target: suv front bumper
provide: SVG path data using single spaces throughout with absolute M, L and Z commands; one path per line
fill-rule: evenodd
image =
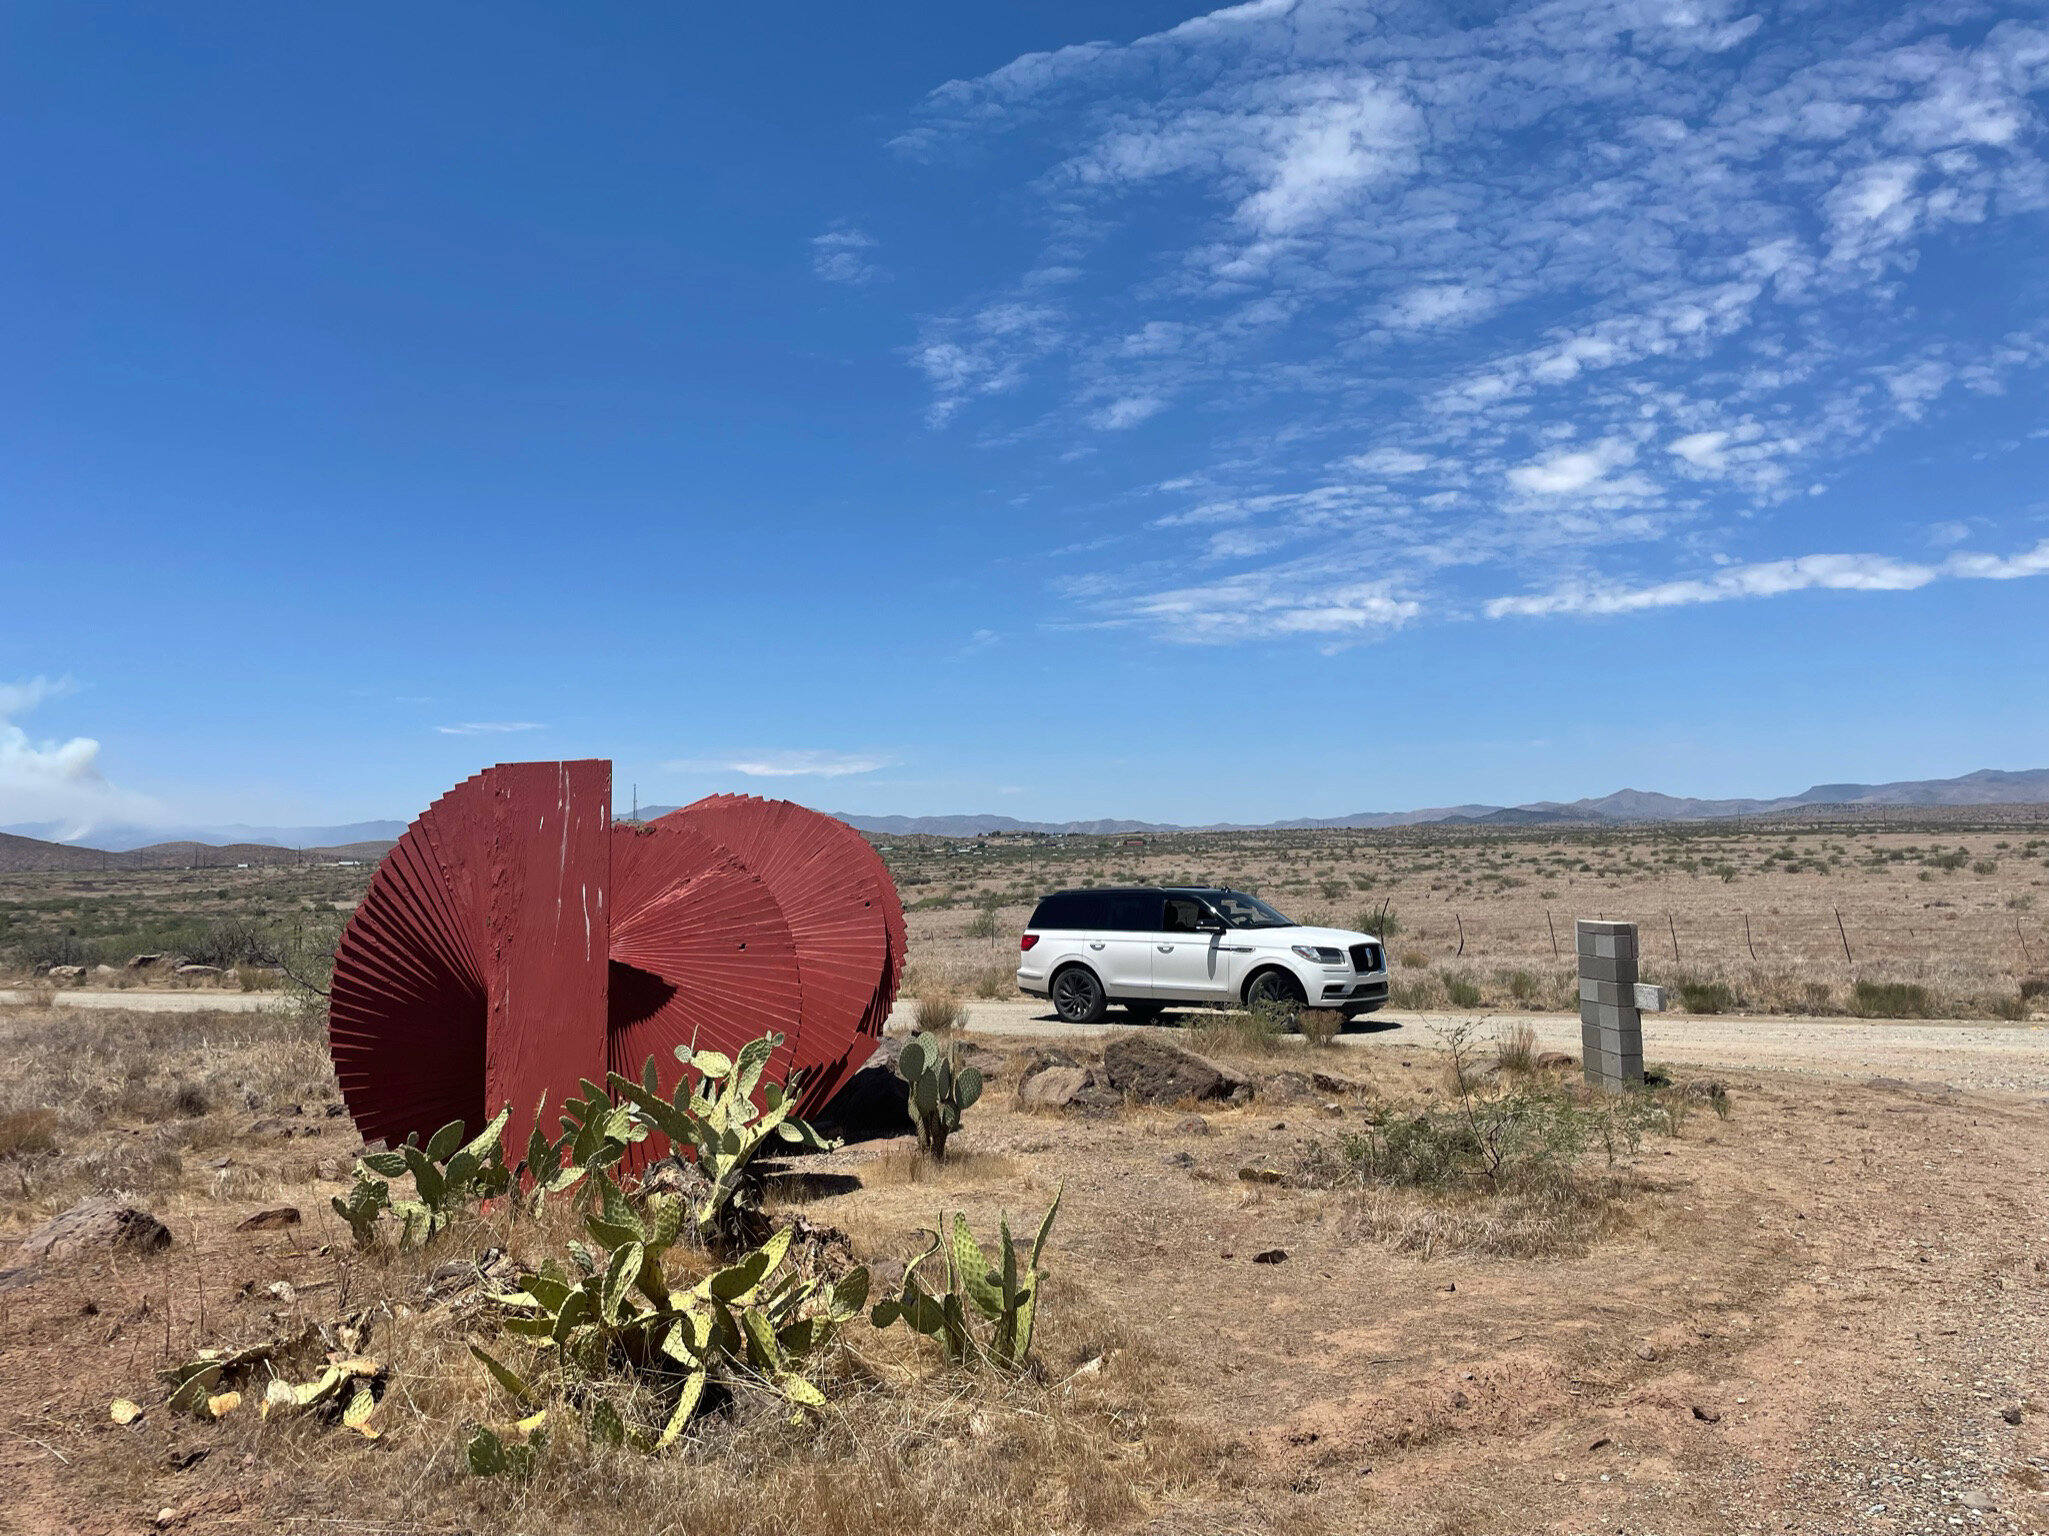
M 1385 974 L 1376 977 L 1349 981 L 1331 981 L 1323 984 L 1316 1006 L 1331 1007 L 1335 1006 L 1375 1008 L 1385 1005 L 1389 998 L 1390 982 Z

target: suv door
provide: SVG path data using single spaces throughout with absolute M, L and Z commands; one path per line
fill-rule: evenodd
M 1147 998 L 1153 995 L 1151 943 L 1160 908 L 1161 892 L 1114 891 L 1105 894 L 1107 909 L 1100 927 L 1089 935 L 1091 957 L 1111 999 Z
M 1167 895 L 1157 906 L 1156 930 L 1151 934 L 1151 984 L 1154 997 L 1195 1001 L 1215 1001 L 1230 996 L 1232 983 L 1232 952 L 1224 942 L 1228 935 L 1200 927 L 1206 918 L 1214 928 L 1217 918 L 1203 902 L 1193 896 Z

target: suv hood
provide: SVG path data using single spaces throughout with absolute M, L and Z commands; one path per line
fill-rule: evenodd
M 1356 931 L 1319 927 L 1298 926 L 1290 928 L 1249 930 L 1248 936 L 1260 942 L 1279 946 L 1308 945 L 1343 948 L 1362 942 L 1379 943 L 1371 935 Z

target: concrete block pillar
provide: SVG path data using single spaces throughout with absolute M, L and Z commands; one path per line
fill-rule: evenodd
M 1638 937 L 1635 923 L 1580 919 L 1576 921 L 1583 1069 L 1587 1081 L 1613 1091 L 1642 1085 L 1644 1077 L 1641 1014 L 1638 1004 Z

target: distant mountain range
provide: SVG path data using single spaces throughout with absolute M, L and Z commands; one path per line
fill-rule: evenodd
M 282 848 L 328 848 L 370 842 L 392 842 L 404 833 L 407 822 L 381 820 L 320 827 L 264 827 L 237 825 L 156 828 L 122 825 L 94 827 L 80 839 L 68 838 L 61 823 L 24 823 L 0 827 L 0 833 L 46 841 L 86 843 L 106 851 L 125 851 L 178 843 L 218 846 L 252 845 Z
M 1219 823 L 1198 826 L 1120 819 L 1060 822 L 1027 821 L 995 814 L 908 817 L 841 814 L 841 819 L 862 831 L 885 836 L 929 835 L 958 838 L 1001 832 L 1090 835 L 1451 825 L 1500 826 L 1706 820 L 1790 812 L 1817 806 L 1958 807 L 2049 803 L 2049 768 L 2014 772 L 1985 770 L 1950 779 L 1870 784 L 1825 784 L 1779 799 L 1696 799 L 1626 789 L 1598 798 L 1507 806 L 1471 804 L 1398 812 L 1365 812 L 1330 818 L 1304 818 L 1259 824 Z M 48 836 L 61 828 L 31 824 L 0 829 L 0 871 L 208 867 L 287 862 L 295 858 L 375 860 L 406 828 L 402 821 L 374 821 L 325 827 L 271 828 L 232 826 L 176 833 L 128 827 L 98 829 L 86 840 L 58 841 Z M 638 812 L 643 821 L 665 814 L 676 807 L 646 806 Z
M 1114 819 L 1062 822 L 1027 821 L 994 814 L 909 817 L 835 813 L 855 828 L 880 835 L 925 835 L 965 837 L 998 832 L 1094 835 L 1161 832 L 1397 827 L 1430 824 L 1507 825 L 1700 820 L 1769 814 L 1825 805 L 1948 807 L 2015 804 L 2049 804 L 2049 768 L 2015 772 L 1983 770 L 1952 779 L 1868 784 L 1823 784 L 1795 795 L 1771 799 L 1697 799 L 1626 789 L 1598 798 L 1508 806 L 1468 804 L 1400 812 L 1364 812 L 1329 818 L 1303 818 L 1258 824 L 1232 823 L 1189 825 Z M 674 807 L 643 807 L 642 819 L 653 819 Z

